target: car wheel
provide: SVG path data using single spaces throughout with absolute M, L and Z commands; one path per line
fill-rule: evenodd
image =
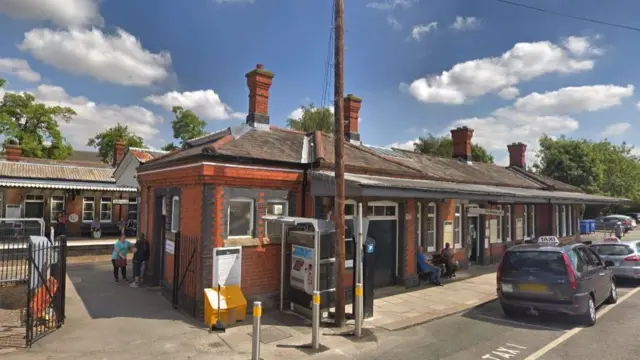
M 617 293 L 617 289 L 614 281 L 612 281 L 610 289 L 609 297 L 606 299 L 606 303 L 609 304 L 613 304 L 617 303 L 618 299 Z
M 580 316 L 580 323 L 588 327 L 595 325 L 597 319 L 596 318 L 596 308 L 595 303 L 592 297 L 589 297 L 588 305 L 585 313 L 581 315 Z
M 510 318 L 515 318 L 520 316 L 524 313 L 522 311 L 516 307 L 508 305 L 502 305 L 502 308 L 505 315 Z

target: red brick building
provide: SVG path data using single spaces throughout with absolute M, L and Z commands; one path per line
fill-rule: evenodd
M 165 242 L 179 234 L 197 239 L 196 269 L 191 287 L 201 306 L 202 288 L 212 286 L 212 248 L 217 247 L 242 246 L 242 288 L 247 297 L 268 300 L 280 292 L 280 227 L 270 226 L 262 218 L 266 213 L 323 218 L 331 217 L 334 192 L 334 141 L 332 135 L 319 132 L 305 133 L 275 127 L 269 124 L 268 103 L 273 74 L 259 65 L 246 75 L 249 92 L 249 114 L 246 122 L 190 141 L 187 147 L 147 161 L 138 168 L 142 209 L 146 220 L 140 227 L 150 240 L 153 256 L 151 269 L 155 278 L 169 284 L 173 281 L 173 255 L 163 250 Z M 564 242 L 578 239 L 579 212 L 581 204 L 611 204 L 626 200 L 584 194 L 578 188 L 526 171 L 525 144 L 511 144 L 509 150 L 511 163 L 508 167 L 470 162 L 473 129 L 459 128 L 452 130 L 454 150 L 451 158 L 440 158 L 397 149 L 383 149 L 361 144 L 358 128 L 358 115 L 362 100 L 352 95 L 345 97 L 345 171 L 348 227 L 355 212 L 357 202 L 362 202 L 370 220 L 369 235 L 376 239 L 376 287 L 400 284 L 412 286 L 417 283 L 416 252 L 419 245 L 432 252 L 439 251 L 447 241 L 452 245 L 460 262 L 492 263 L 499 259 L 505 247 L 539 235 L 558 235 Z M 481 208 L 504 210 L 504 216 L 490 216 Z

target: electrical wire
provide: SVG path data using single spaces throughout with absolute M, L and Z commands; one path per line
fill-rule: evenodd
M 592 23 L 623 29 L 627 30 L 636 31 L 640 32 L 640 28 L 619 24 L 604 21 L 583 17 L 567 14 L 545 9 L 523 4 L 507 0 L 494 0 L 494 1 L 536 11 L 554 15 Z
M 331 84 L 333 63 L 334 36 L 335 18 L 334 14 L 335 12 L 335 1 L 332 1 L 333 5 L 332 6 L 331 17 L 329 31 L 328 49 L 327 54 L 323 84 L 323 88 L 321 96 L 320 107 L 321 109 L 328 105 L 329 101 L 329 89 L 331 88 Z

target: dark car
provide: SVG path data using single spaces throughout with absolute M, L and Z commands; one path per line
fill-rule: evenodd
M 636 223 L 639 223 L 640 221 L 640 213 L 638 212 L 631 212 L 633 213 L 629 213 L 625 214 L 625 215 L 630 217 L 636 221 Z
M 551 244 L 534 243 L 514 246 L 506 251 L 498 268 L 497 277 L 497 294 L 505 315 L 509 317 L 518 316 L 527 312 L 535 314 L 542 312 L 549 313 L 561 313 L 577 316 L 583 325 L 592 326 L 596 321 L 596 308 L 603 303 L 617 303 L 617 291 L 612 272 L 593 250 L 583 244 L 574 244 L 562 246 Z
M 632 231 L 636 226 L 635 221 L 632 217 L 625 215 L 608 215 L 606 216 L 602 216 L 595 218 L 596 224 L 596 229 L 599 230 L 613 231 L 615 229 L 615 225 L 619 222 L 623 225 L 624 232 Z

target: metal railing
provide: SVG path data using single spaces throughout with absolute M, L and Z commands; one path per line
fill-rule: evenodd
M 19 219 L 13 218 L 0 218 L 0 286 L 7 285 L 14 285 L 20 283 L 26 282 L 28 275 L 28 252 L 30 236 L 39 236 L 44 237 L 45 233 L 45 224 L 42 219 L 32 218 Z

